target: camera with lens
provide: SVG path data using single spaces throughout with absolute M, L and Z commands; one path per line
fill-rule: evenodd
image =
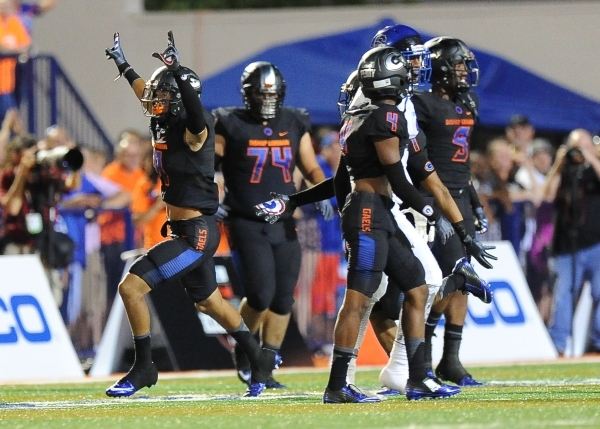
M 571 147 L 566 153 L 565 158 L 569 164 L 574 165 L 579 165 L 584 163 L 585 159 L 585 157 L 583 153 L 580 148 L 575 147 Z
M 82 152 L 76 148 L 71 149 L 65 146 L 61 146 L 48 150 L 41 150 L 36 153 L 37 164 L 44 169 L 51 169 L 56 168 L 61 171 L 78 171 L 82 166 L 84 161 Z

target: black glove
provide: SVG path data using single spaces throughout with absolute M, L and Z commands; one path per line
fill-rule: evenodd
M 174 71 L 179 69 L 180 67 L 179 53 L 175 47 L 173 33 L 172 31 L 168 31 L 168 45 L 166 49 L 161 53 L 153 52 L 152 56 L 159 59 L 166 65 L 168 69 Z
M 287 195 L 280 194 L 273 192 L 271 192 L 272 199 L 254 206 L 255 213 L 259 217 L 264 217 L 265 221 L 271 224 L 275 223 L 283 214 L 293 212 L 295 208 Z
M 489 226 L 489 222 L 485 214 L 483 207 L 476 207 L 473 212 L 475 218 L 475 222 L 476 230 L 478 234 L 483 234 L 487 231 Z
M 455 231 L 451 223 L 444 217 L 440 216 L 438 220 L 434 220 L 428 219 L 428 225 L 435 228 L 436 233 L 440 238 L 442 244 L 445 244 L 448 239 L 455 233 Z
M 330 201 L 328 200 L 324 200 L 315 203 L 315 207 L 320 211 L 324 219 L 324 220 L 329 221 L 333 219 L 334 217 L 334 209 Z
M 496 248 L 496 246 L 485 245 L 480 242 L 468 234 L 463 238 L 461 240 L 466 249 L 467 253 L 477 260 L 481 266 L 490 269 L 494 267 L 491 264 L 486 258 L 494 260 L 498 259 L 497 257 L 487 252 L 487 250 L 491 250 Z
M 114 46 L 111 48 L 105 48 L 105 52 L 107 59 L 112 59 L 116 65 L 121 72 L 120 66 L 124 65 L 127 62 L 125 58 L 122 50 L 120 45 L 119 34 L 118 32 L 114 32 Z

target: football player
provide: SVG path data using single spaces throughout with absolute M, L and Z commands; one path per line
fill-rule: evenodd
M 150 129 L 152 136 L 154 166 L 160 176 L 162 199 L 166 204 L 167 222 L 171 229 L 171 239 L 157 244 L 134 262 L 119 286 L 119 293 L 123 301 L 134 339 L 135 361 L 129 372 L 105 391 L 107 395 L 113 397 L 130 396 L 142 388 L 155 385 L 158 377 L 157 369 L 152 360 L 149 309 L 144 297 L 156 287 L 173 287 L 173 280 L 179 280 L 198 310 L 211 316 L 240 344 L 251 362 L 251 381 L 245 396 L 256 396 L 261 393 L 274 368 L 282 362 L 276 351 L 261 348 L 236 310 L 221 295 L 217 287 L 213 256 L 218 246 L 220 235 L 214 215 L 218 207 L 218 190 L 214 180 L 214 157 L 215 145 L 212 115 L 203 108 L 200 100 L 201 82 L 193 71 L 181 65 L 172 32 L 168 32 L 168 47 L 161 53 L 152 54 L 164 64 L 154 72 L 148 81 L 144 81 L 126 61 L 120 43 L 119 34 L 115 33 L 113 47 L 105 50 L 106 58 L 114 60 L 120 75 L 125 77 L 142 105 L 144 114 L 150 118 Z M 167 235 L 165 223 L 163 235 Z
M 240 306 L 240 313 L 252 333 L 260 332 L 263 347 L 276 351 L 280 350 L 288 325 L 294 300 L 294 291 L 300 273 L 301 249 L 296 232 L 295 220 L 290 213 L 267 225 L 254 211 L 255 205 L 268 199 L 270 190 L 287 195 L 295 191 L 293 173 L 297 166 L 307 181 L 313 184 L 323 181 L 325 176 L 317 161 L 309 132 L 311 127 L 306 110 L 283 106 L 286 90 L 286 83 L 279 69 L 272 63 L 260 61 L 248 64 L 241 77 L 241 90 L 245 108 L 219 108 L 215 110 L 216 154 L 222 170 L 226 191 L 223 204 L 228 208 L 228 215 L 224 221 L 229 231 L 230 246 L 235 255 L 245 288 L 245 295 Z M 244 382 L 249 382 L 250 367 L 243 349 L 236 344 L 233 355 L 239 378 Z M 334 211 L 328 200 L 317 203 L 325 218 L 330 220 Z M 284 386 L 270 378 L 266 387 L 278 388 Z
M 469 159 L 470 137 L 478 115 L 478 99 L 470 89 L 478 84 L 479 70 L 475 56 L 463 41 L 450 37 L 436 37 L 424 43 L 431 53 L 431 91 L 415 92 L 412 98 L 421 132 L 425 136 L 429 158 L 435 167 L 441 180 L 449 190 L 461 212 L 468 232 L 472 237 L 477 232 L 484 232 L 487 222 L 471 180 Z M 435 371 L 439 378 L 463 386 L 477 386 L 482 384 L 471 376 L 461 364 L 459 357 L 463 326 L 467 312 L 467 295 L 455 294 L 433 306 L 427 321 L 426 338 L 426 358 L 431 368 L 431 338 L 442 314 L 446 318 L 443 356 Z M 438 261 L 443 274 L 451 273 L 455 260 L 466 256 L 464 244 L 456 237 L 451 237 L 444 243 L 437 239 L 434 246 L 434 254 L 438 255 Z M 434 203 L 431 195 L 423 188 L 422 193 L 430 203 Z

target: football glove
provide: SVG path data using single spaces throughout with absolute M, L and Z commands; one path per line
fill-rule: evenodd
M 488 245 L 484 245 L 476 239 L 467 234 L 461 241 L 464 245 L 466 249 L 467 253 L 477 260 L 479 264 L 488 269 L 494 268 L 491 264 L 487 259 L 495 260 L 499 259 L 486 251 L 494 249 L 496 248 L 496 246 Z
M 254 206 L 255 213 L 259 217 L 263 217 L 265 221 L 271 224 L 275 223 L 283 214 L 293 212 L 295 208 L 287 195 L 280 194 L 273 192 L 271 192 L 272 199 Z
M 428 224 L 430 227 L 434 226 L 436 234 L 440 237 L 442 244 L 445 244 L 448 239 L 455 233 L 454 227 L 452 225 L 445 217 L 441 216 L 438 221 L 428 220 Z
M 166 65 L 168 69 L 174 71 L 179 69 L 180 67 L 179 53 L 175 47 L 173 33 L 171 30 L 168 33 L 168 45 L 166 49 L 162 53 L 154 52 L 152 56 L 162 61 Z
M 112 48 L 105 48 L 105 52 L 107 59 L 112 59 L 115 63 L 117 67 L 123 65 L 126 61 L 122 49 L 120 45 L 119 33 L 115 31 L 114 36 L 114 44 Z
M 478 234 L 483 234 L 487 231 L 489 226 L 489 222 L 482 207 L 476 207 L 473 212 L 475 219 L 475 224 L 476 230 Z
M 333 219 L 334 217 L 334 209 L 330 201 L 328 200 L 324 200 L 315 203 L 315 207 L 320 211 L 324 219 L 324 220 L 329 221 Z
M 217 211 L 214 216 L 217 221 L 221 221 L 227 217 L 230 208 L 228 206 L 221 204 L 220 203 Z

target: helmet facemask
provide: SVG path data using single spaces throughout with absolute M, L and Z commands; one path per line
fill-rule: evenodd
M 261 120 L 268 120 L 276 117 L 282 107 L 285 96 L 286 85 L 282 75 L 278 68 L 272 64 L 267 62 L 256 62 L 248 65 L 244 71 L 241 78 L 243 102 L 252 115 Z
M 475 57 L 471 55 L 472 56 L 463 56 L 457 61 L 448 61 L 446 66 L 448 70 L 448 85 L 460 93 L 465 93 L 469 92 L 470 88 L 477 86 L 479 79 L 479 67 Z
M 165 67 L 157 70 L 150 79 L 146 83 L 141 99 L 144 115 L 148 117 L 165 118 L 170 115 L 177 116 L 181 110 L 182 106 L 181 96 L 177 85 L 171 73 Z M 166 94 L 170 93 L 170 97 Z
M 432 68 L 431 67 L 431 57 L 430 52 L 424 45 L 420 44 L 421 45 L 413 45 L 408 49 L 400 51 L 401 53 L 412 66 L 411 70 L 412 84 L 419 87 L 427 85 L 431 77 Z
M 340 93 L 338 99 L 338 111 L 341 117 L 342 117 L 350 105 L 359 87 L 358 78 L 358 71 L 353 71 L 350 75 L 345 83 L 341 85 Z

